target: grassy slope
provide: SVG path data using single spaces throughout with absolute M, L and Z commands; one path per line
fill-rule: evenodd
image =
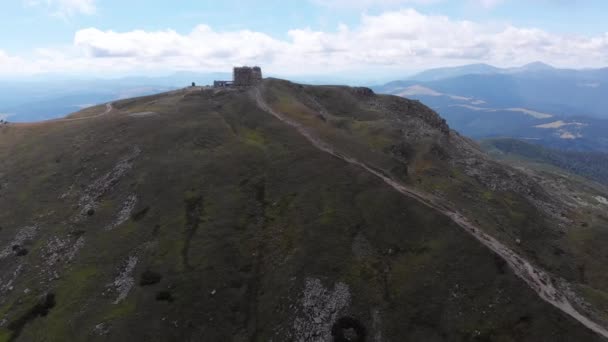
M 547 148 L 515 139 L 503 138 L 505 139 L 489 139 L 482 141 L 483 148 L 490 153 L 495 152 L 495 155 L 500 158 L 520 158 L 533 162 L 547 164 L 581 176 L 604 184 L 608 184 L 608 154 L 603 153 L 567 151 L 556 150 Z
M 364 324 L 370 337 L 381 334 L 384 340 L 439 341 L 478 340 L 521 341 L 596 340 L 596 336 L 536 297 L 503 263 L 447 219 L 391 190 L 388 186 L 360 170 L 314 149 L 303 137 L 258 108 L 246 92 L 227 92 L 214 95 L 208 92 L 150 97 L 116 103 L 117 112 L 88 120 L 42 125 L 0 128 L 0 241 L 7 245 L 21 227 L 38 224 L 38 236 L 25 244 L 29 254 L 1 259 L 2 285 L 19 264 L 22 270 L 10 289 L 0 297 L 0 312 L 6 320 L 0 333 L 0 340 L 16 336 L 18 341 L 139 340 L 162 341 L 284 340 L 295 333 L 293 324 L 307 277 L 319 279 L 327 289 L 342 281 L 350 288 L 351 301 L 344 313 L 356 317 Z M 267 82 L 277 106 L 309 123 L 338 146 L 380 168 L 391 170 L 408 182 L 420 182 L 420 187 L 439 186 L 451 190 L 439 172 L 432 138 L 400 151 L 416 156 L 408 167 L 387 152 L 399 136 L 378 111 L 361 110 L 357 98 L 342 88 L 310 88 L 332 115 L 329 123 L 313 115 L 312 105 L 285 84 Z M 80 209 L 75 206 L 82 193 L 136 148 L 141 150 L 129 169 L 100 198 L 94 215 L 74 223 Z M 146 269 L 163 275 L 159 284 L 143 287 L 136 284 L 122 303 L 112 304 L 118 295 L 109 287 L 130 255 L 139 258 L 132 275 L 136 283 Z M 9 327 L 38 303 L 47 291 L 56 294 L 56 304 L 47 315 L 29 320 L 19 336 Z M 68 241 L 66 249 L 74 244 L 78 235 L 86 242 L 69 263 L 64 259 L 49 266 L 49 250 L 55 238 Z M 144 217 L 132 218 L 112 230 L 104 229 L 115 219 L 127 197 L 137 195 L 136 212 L 149 207 Z M 158 291 L 169 291 L 173 302 L 155 300 Z M 126 114 L 151 110 L 160 114 L 136 118 Z M 101 323 L 108 333 L 99 335 L 94 328 Z
M 606 229 L 608 219 L 604 214 L 606 206 L 597 200 L 597 196 L 607 197 L 604 189 L 591 187 L 585 184 L 561 178 L 554 185 L 546 186 L 545 178 L 534 179 L 503 164 L 495 163 L 475 151 L 477 147 L 454 133 L 441 132 L 444 126 L 439 117 L 418 102 L 383 96 L 367 96 L 354 89 L 339 87 L 303 87 L 292 84 L 278 82 L 266 93 L 267 100 L 280 110 L 301 122 L 327 142 L 404 182 L 444 198 L 483 228 L 529 260 L 570 283 L 587 302 L 580 307 L 584 312 L 589 303 L 595 308 L 590 314 L 600 320 L 608 319 L 607 300 L 608 279 L 603 270 L 608 257 L 600 246 L 607 242 Z M 359 148 L 354 151 L 345 136 L 359 143 Z M 298 108 L 306 104 L 312 114 L 304 115 Z M 377 136 L 387 139 L 381 147 L 376 144 Z M 326 111 L 326 120 L 320 120 L 317 114 Z M 284 102 L 292 102 L 291 106 L 285 107 Z

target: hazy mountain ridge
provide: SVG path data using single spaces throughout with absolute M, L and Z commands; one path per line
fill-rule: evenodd
M 605 77 L 608 73 L 608 68 L 588 69 L 571 69 L 557 68 L 543 62 L 537 61 L 518 67 L 512 67 L 502 68 L 482 63 L 451 67 L 446 67 L 430 69 L 420 72 L 405 78 L 406 80 L 427 81 L 434 81 L 468 75 L 482 74 L 511 74 L 526 73 L 529 75 L 543 76 L 545 74 L 555 74 L 565 76 L 577 75 L 578 77 L 592 80 Z
M 548 147 L 587 151 L 608 151 L 608 140 L 605 134 L 608 124 L 605 108 L 608 108 L 608 99 L 605 95 L 608 90 L 608 69 L 571 70 L 553 68 L 544 64 L 532 64 L 520 68 L 502 69 L 476 65 L 454 68 L 433 70 L 421 74 L 423 79 L 436 79 L 423 81 L 413 79 L 391 82 L 383 86 L 374 87 L 375 91 L 419 99 L 439 112 L 453 128 L 466 135 L 477 139 L 495 137 L 512 137 L 533 140 Z M 555 126 L 560 122 L 564 124 Z

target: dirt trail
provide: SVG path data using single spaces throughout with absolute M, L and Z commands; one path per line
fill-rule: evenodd
M 516 275 L 526 282 L 541 298 L 575 319 L 588 328 L 602 336 L 608 339 L 608 330 L 593 321 L 576 310 L 569 301 L 565 293 L 558 288 L 553 279 L 548 273 L 536 267 L 494 238 L 484 232 L 469 221 L 460 213 L 443 200 L 431 195 L 406 186 L 399 182 L 355 159 L 337 152 L 328 144 L 317 137 L 300 123 L 273 109 L 265 101 L 259 88 L 254 88 L 254 95 L 258 106 L 263 110 L 292 127 L 305 137 L 318 149 L 334 156 L 350 164 L 358 166 L 382 180 L 394 189 L 404 195 L 414 199 L 423 204 L 445 215 L 488 248 L 507 262 Z
M 87 120 L 95 118 L 109 114 L 113 109 L 114 111 L 113 103 L 109 102 L 111 103 L 106 103 L 106 108 L 104 112 L 95 115 L 83 117 L 73 118 L 63 118 L 46 120 L 42 121 L 32 122 L 24 122 L 10 123 L 11 126 L 24 127 L 29 126 L 33 126 L 41 124 L 60 122 L 67 122 L 74 121 Z

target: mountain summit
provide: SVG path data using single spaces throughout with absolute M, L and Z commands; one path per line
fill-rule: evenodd
M 511 70 L 518 69 L 522 71 L 539 71 L 550 70 L 554 70 L 555 68 L 548 64 L 538 61 L 537 61 L 525 65 L 520 68 L 511 68 Z
M 442 118 L 418 101 L 373 93 L 370 89 L 333 86 L 308 86 L 270 78 L 251 88 L 190 88 L 152 96 L 122 100 L 87 109 L 59 120 L 26 124 L 3 124 L 0 132 L 0 341 L 460 341 L 483 340 L 518 341 L 602 341 L 608 336 L 605 262 L 607 192 L 567 179 L 549 183 L 540 175 L 510 168 L 487 157 L 474 143 L 450 129 Z

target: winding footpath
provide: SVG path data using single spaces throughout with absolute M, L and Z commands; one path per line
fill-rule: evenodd
M 32 122 L 25 122 L 9 123 L 9 125 L 18 127 L 31 126 L 40 124 L 60 122 L 67 122 L 76 121 L 87 120 L 107 115 L 114 109 L 112 101 L 111 103 L 106 103 L 106 107 L 104 112 L 95 115 L 82 117 L 72 118 L 63 118 L 46 120 L 42 121 Z
M 448 217 L 467 232 L 505 261 L 520 279 L 526 282 L 538 295 L 542 299 L 572 317 L 591 330 L 608 339 L 608 330 L 577 311 L 570 302 L 564 292 L 558 289 L 548 273 L 536 267 L 500 242 L 480 229 L 469 221 L 463 215 L 440 199 L 436 197 L 409 187 L 397 181 L 359 161 L 334 150 L 331 146 L 317 137 L 304 126 L 298 122 L 275 110 L 265 101 L 259 88 L 253 88 L 254 96 L 259 108 L 272 115 L 279 120 L 294 128 L 316 148 L 348 163 L 359 167 L 371 174 L 381 179 L 387 184 L 400 193 L 417 201 L 431 208 Z
M 113 107 L 113 102 L 112 104 L 111 102 L 106 104 L 106 108 L 104 112 L 91 116 L 82 117 L 78 118 L 70 118 L 58 119 L 58 121 L 74 121 L 90 119 L 106 115 L 110 113 L 114 108 Z

